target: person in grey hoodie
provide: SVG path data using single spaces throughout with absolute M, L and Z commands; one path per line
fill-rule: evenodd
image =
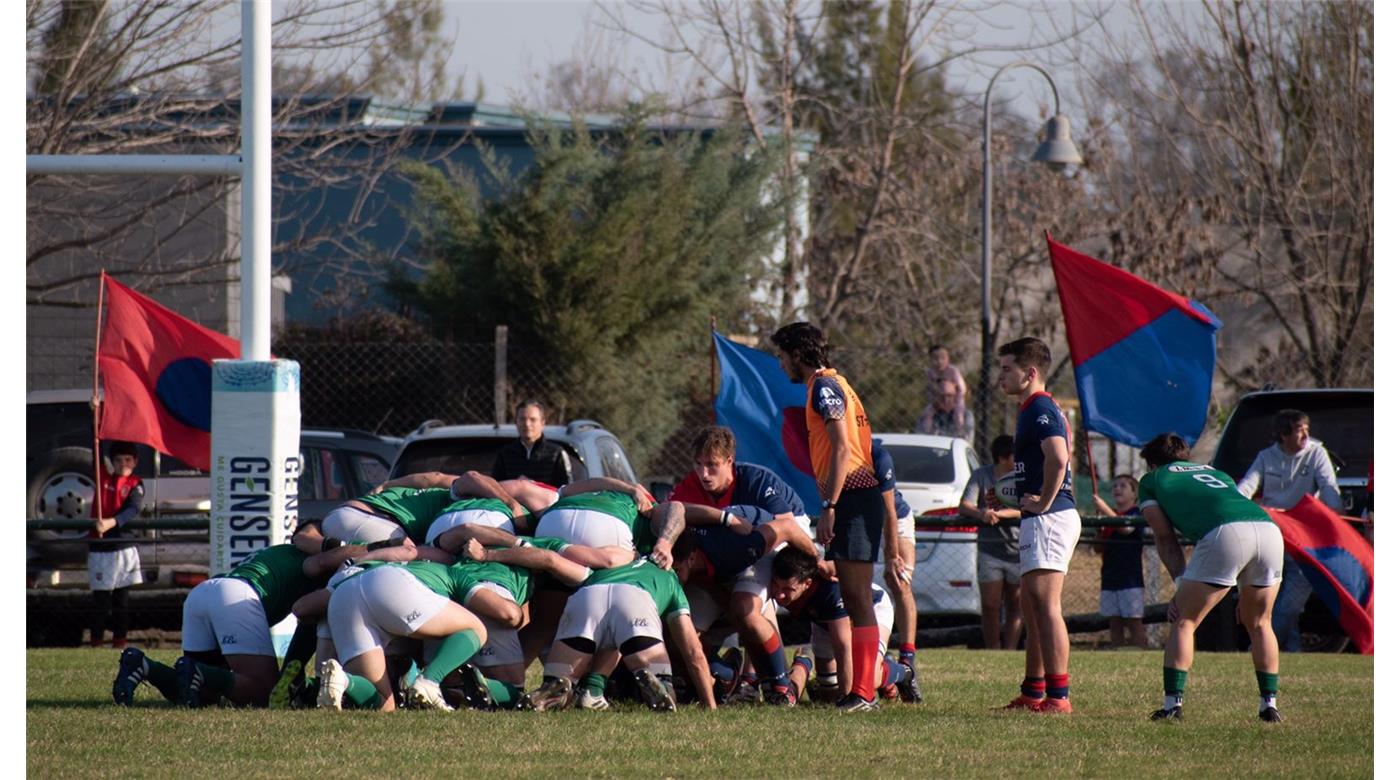
M 1262 505 L 1286 510 L 1291 508 L 1306 495 L 1314 495 L 1331 509 L 1340 511 L 1342 504 L 1334 467 L 1322 442 L 1309 437 L 1309 416 L 1302 411 L 1287 409 L 1275 414 L 1273 426 L 1276 443 L 1260 451 L 1242 479 L 1237 484 L 1238 490 L 1247 497 L 1254 498 Z M 1301 650 L 1301 638 L 1297 622 L 1313 589 L 1291 556 L 1285 556 L 1284 577 L 1271 620 L 1282 652 L 1297 652 Z

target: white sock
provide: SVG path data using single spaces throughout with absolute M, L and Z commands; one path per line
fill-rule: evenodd
M 1259 711 L 1262 712 L 1270 708 L 1277 709 L 1276 694 L 1260 695 Z
M 1183 694 L 1164 694 L 1164 700 L 1163 709 L 1169 711 L 1176 707 L 1181 707 L 1183 699 Z

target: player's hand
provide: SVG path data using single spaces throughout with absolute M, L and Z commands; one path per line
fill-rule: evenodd
M 987 509 L 983 516 L 983 522 L 988 525 L 998 525 L 1001 519 L 994 509 Z
M 750 534 L 754 531 L 755 526 L 745 519 L 731 514 L 731 521 L 727 528 L 736 534 L 746 536 Z
M 387 482 L 381 482 L 369 491 L 368 495 L 376 495 L 380 493 L 385 489 Z M 455 481 L 453 487 L 455 491 Z M 454 491 L 453 496 L 457 495 Z
M 817 567 L 818 576 L 828 581 L 838 581 L 837 573 L 834 561 L 819 560 Z
M 475 538 L 467 539 L 466 545 L 464 545 L 462 554 L 466 557 L 474 561 L 484 561 L 486 558 L 486 551 L 483 545 Z
M 115 518 L 98 518 L 93 521 L 93 527 L 99 535 L 103 535 L 109 530 L 115 528 L 117 524 Z
M 1027 494 L 1021 497 L 1019 505 L 1022 511 L 1032 514 L 1042 514 L 1047 507 L 1041 506 L 1041 496 L 1037 494 Z
M 664 570 L 671 570 L 673 561 L 671 554 L 671 545 L 667 542 L 658 540 L 649 558 L 655 565 Z
M 834 537 L 835 510 L 833 507 L 822 510 L 816 530 L 816 541 L 825 546 L 830 544 Z
M 639 484 L 634 484 L 631 495 L 638 508 L 642 512 L 648 511 L 654 506 L 655 501 L 648 491 Z
M 885 552 L 885 568 L 887 574 L 892 574 L 898 581 L 908 584 L 912 579 L 912 571 L 902 557 L 898 547 L 892 550 L 887 548 Z

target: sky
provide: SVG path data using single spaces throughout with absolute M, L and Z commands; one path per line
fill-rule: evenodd
M 622 17 L 627 25 L 657 39 L 667 38 L 666 22 L 658 15 L 642 13 L 623 3 L 576 0 L 541 2 L 479 2 L 475 0 L 445 0 L 446 19 L 443 32 L 457 41 L 449 63 L 454 75 L 465 74 L 468 98 L 474 94 L 478 77 L 485 88 L 485 102 L 510 103 L 513 98 L 538 94 L 539 83 L 551 63 L 569 59 L 607 20 L 599 5 Z M 970 41 L 985 47 L 1018 47 L 1045 41 L 1097 9 L 1107 9 L 1105 27 L 1111 34 L 1122 34 L 1133 20 L 1126 6 L 1061 0 L 1012 0 L 961 4 L 968 10 L 949 16 L 943 33 L 933 38 L 927 51 L 930 56 Z M 1022 58 L 1048 65 L 1055 57 L 1050 51 L 994 51 L 952 61 L 947 70 L 950 85 L 980 95 L 996 67 Z M 665 56 L 641 40 L 617 34 L 604 37 L 611 52 L 616 51 L 625 68 L 649 75 L 665 71 Z M 997 94 L 1000 99 L 1017 100 L 1017 89 L 1024 92 L 1032 110 L 1051 101 L 1041 79 L 1028 71 L 1012 72 L 998 81 Z M 1066 105 L 1073 105 L 1077 85 L 1073 67 L 1051 69 Z

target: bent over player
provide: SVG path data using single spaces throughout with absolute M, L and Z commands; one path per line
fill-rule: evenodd
M 1182 700 L 1193 657 L 1195 628 L 1236 583 L 1240 590 L 1239 617 L 1249 634 L 1259 693 L 1259 718 L 1266 722 L 1281 722 L 1277 704 L 1279 656 L 1270 614 L 1282 580 L 1284 546 L 1281 533 L 1266 511 L 1238 493 L 1230 476 L 1206 465 L 1191 463 L 1189 449 L 1181 436 L 1172 433 L 1156 436 L 1141 452 L 1150 470 L 1139 484 L 1139 504 L 1152 530 L 1161 560 L 1179 585 L 1169 607 L 1170 632 L 1164 650 L 1164 705 L 1150 717 L 1154 720 L 1182 719 Z M 1179 533 L 1197 544 L 1187 565 L 1175 534 Z

